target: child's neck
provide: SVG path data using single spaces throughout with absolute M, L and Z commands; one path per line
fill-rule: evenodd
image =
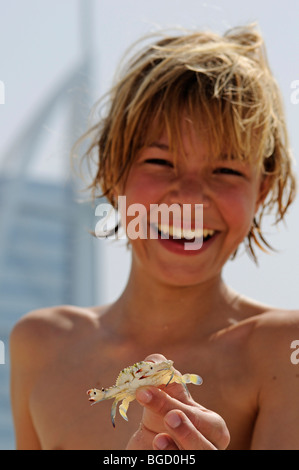
M 162 285 L 151 279 L 144 280 L 131 275 L 125 290 L 116 304 L 119 312 L 118 323 L 122 335 L 130 337 L 134 340 L 155 342 L 159 344 L 167 338 L 168 342 L 183 342 L 196 335 L 208 336 L 228 325 L 232 301 L 235 295 L 224 284 L 220 275 L 216 278 L 208 281 L 201 285 L 182 287 Z

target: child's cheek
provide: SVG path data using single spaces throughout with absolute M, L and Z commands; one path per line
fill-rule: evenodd
M 127 205 L 136 203 L 143 204 L 148 211 L 150 210 L 150 204 L 155 204 L 163 202 L 161 200 L 165 194 L 165 182 L 161 178 L 157 178 L 141 175 L 140 176 L 136 175 L 131 178 L 128 182 L 127 188 L 124 193 L 126 197 L 127 201 Z
M 218 200 L 218 207 L 221 207 L 220 211 L 228 229 L 228 230 L 234 230 L 240 242 L 246 237 L 251 227 L 254 216 L 254 210 L 255 208 L 254 199 L 250 193 L 239 191 L 227 191 L 225 195 L 223 194 Z
M 160 204 L 163 200 L 165 193 L 165 184 L 161 181 L 141 175 L 132 175 L 125 188 L 122 206 L 120 209 L 120 214 L 122 222 L 126 227 L 126 232 L 129 239 L 133 240 L 137 238 L 143 239 L 148 238 L 150 217 L 151 204 Z

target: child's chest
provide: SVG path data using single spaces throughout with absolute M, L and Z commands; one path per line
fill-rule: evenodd
M 104 352 L 96 361 L 90 358 L 75 357 L 71 354 L 64 356 L 64 360 L 54 364 L 40 377 L 32 394 L 30 405 L 33 421 L 44 449 L 124 449 L 131 436 L 138 428 L 142 414 L 142 408 L 136 401 L 132 402 L 128 410 L 128 423 L 116 412 L 116 428 L 112 426 L 110 415 L 113 399 L 91 405 L 86 392 L 90 388 L 105 388 L 114 384 L 118 374 L 123 367 L 132 363 L 131 353 L 126 359 L 120 356 L 109 361 L 109 354 Z M 225 419 L 231 434 L 231 448 L 248 447 L 253 427 L 256 410 L 252 407 L 254 390 L 250 385 L 250 374 L 246 373 L 245 365 L 240 353 L 239 358 L 231 357 L 230 353 L 220 355 L 216 351 L 209 354 L 205 351 L 196 353 L 189 351 L 192 359 L 187 367 L 187 358 L 174 364 L 182 372 L 199 373 L 203 378 L 203 384 L 198 387 L 192 384 L 187 387 L 195 401 L 219 414 Z

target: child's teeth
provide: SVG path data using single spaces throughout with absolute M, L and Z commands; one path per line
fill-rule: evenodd
M 165 225 L 158 225 L 158 227 L 161 233 L 166 236 L 170 234 L 172 236 L 171 230 L 170 229 L 172 228 Z
M 165 236 L 169 236 L 179 239 L 183 238 L 188 239 L 198 238 L 202 237 L 205 238 L 210 235 L 211 236 L 215 233 L 214 230 L 206 229 L 198 229 L 194 230 L 186 229 L 182 229 L 179 227 L 170 226 L 162 224 L 161 226 L 160 223 L 157 227 L 161 233 Z
M 183 231 L 183 237 L 187 239 L 189 239 L 198 238 L 203 236 L 203 231 L 201 229 L 193 230 L 195 231 L 186 229 L 184 230 Z
M 203 237 L 206 238 L 208 236 L 212 236 L 215 232 L 214 230 L 204 229 L 203 232 Z

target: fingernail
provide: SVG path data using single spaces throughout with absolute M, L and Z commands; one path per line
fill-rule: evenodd
M 178 413 L 174 412 L 176 411 L 172 411 L 168 413 L 165 418 L 166 423 L 172 428 L 176 428 L 182 423 L 181 418 Z
M 168 447 L 169 443 L 169 441 L 167 437 L 163 435 L 157 435 L 155 439 L 155 447 L 159 450 L 164 450 Z
M 139 401 L 143 403 L 148 403 L 150 402 L 152 398 L 152 394 L 149 390 L 145 389 L 141 389 L 137 391 L 136 398 L 138 398 L 138 402 Z

